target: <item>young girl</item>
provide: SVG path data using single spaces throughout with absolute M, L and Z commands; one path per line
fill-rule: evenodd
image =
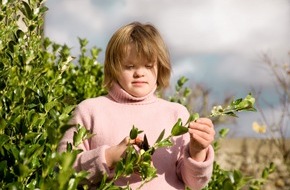
M 163 129 L 167 132 L 164 136 L 168 136 L 173 126 L 180 117 L 185 124 L 189 117 L 189 113 L 184 106 L 158 98 L 154 94 L 157 88 L 166 88 L 169 84 L 171 69 L 169 55 L 163 40 L 155 27 L 149 24 L 135 22 L 120 28 L 112 37 L 109 42 L 106 50 L 104 66 L 104 85 L 108 91 L 108 95 L 85 100 L 79 104 L 75 110 L 70 124 L 75 125 L 79 124 L 85 127 L 95 135 L 84 142 L 78 147 L 84 151 L 79 154 L 74 166 L 77 171 L 85 170 L 89 172 L 88 180 L 95 185 L 101 180 L 104 173 L 112 177 L 114 173 L 114 166 L 122 157 L 129 142 L 128 135 L 133 125 L 146 133 L 149 144 L 153 144 Z M 214 153 L 211 144 L 215 136 L 214 126 L 209 118 L 201 118 L 194 122 L 189 123 L 189 133 L 173 138 L 174 146 L 167 148 L 160 148 L 155 151 L 152 157 L 152 163 L 157 170 L 157 177 L 144 185 L 141 189 L 162 189 L 166 190 L 191 188 L 192 190 L 201 189 L 207 184 L 210 179 L 213 167 Z M 139 174 L 133 174 L 129 178 L 117 180 L 116 185 L 125 186 L 129 183 L 130 187 L 135 190 L 141 183 Z M 67 142 L 73 142 L 74 126 L 66 132 L 60 144 L 59 151 L 65 151 Z

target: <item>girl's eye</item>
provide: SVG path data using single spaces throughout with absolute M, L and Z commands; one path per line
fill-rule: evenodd
M 145 64 L 146 68 L 151 68 L 149 69 L 153 68 L 153 64 L 147 64 L 146 66 Z
M 134 68 L 134 65 L 126 65 L 125 67 L 126 69 L 130 69 Z

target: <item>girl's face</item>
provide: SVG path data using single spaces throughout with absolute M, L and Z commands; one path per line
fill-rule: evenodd
M 123 61 L 122 60 L 122 65 L 120 75 L 119 73 L 118 81 L 122 88 L 127 92 L 133 96 L 137 97 L 141 97 L 145 96 L 151 92 L 156 86 L 157 82 L 157 60 L 150 62 L 145 58 L 141 57 L 138 57 L 136 49 L 134 45 L 129 45 L 128 48 L 127 55 Z

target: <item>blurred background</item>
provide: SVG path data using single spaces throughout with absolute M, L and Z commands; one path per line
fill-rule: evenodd
M 244 97 L 251 91 L 259 96 L 259 106 L 263 111 L 264 117 L 274 121 L 280 117 L 282 107 L 275 77 L 267 61 L 282 68 L 279 72 L 289 71 L 290 33 L 290 0 L 243 0 L 225 1 L 205 0 L 201 1 L 195 0 L 182 0 L 178 1 L 170 0 L 138 0 L 48 0 L 45 5 L 49 8 L 45 20 L 45 35 L 55 42 L 71 47 L 72 54 L 78 55 L 79 49 L 79 43 L 78 38 L 86 38 L 89 42 L 88 48 L 95 46 L 102 49 L 98 61 L 102 64 L 107 43 L 114 32 L 120 27 L 133 21 L 148 22 L 156 26 L 159 30 L 168 46 L 171 56 L 173 68 L 172 85 L 183 75 L 190 80 L 186 84 L 190 87 L 198 84 L 209 91 L 209 99 L 213 102 L 222 102 L 225 97 L 232 96 L 237 98 Z M 265 137 L 252 129 L 253 123 L 258 122 L 260 127 L 264 126 L 262 117 L 260 112 L 240 113 L 236 124 L 227 126 L 231 129 L 229 133 L 230 137 Z M 286 136 L 290 137 L 290 130 L 286 130 Z

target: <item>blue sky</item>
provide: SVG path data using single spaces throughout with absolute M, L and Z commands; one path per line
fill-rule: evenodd
M 78 37 L 89 39 L 89 47 L 96 46 L 102 49 L 99 60 L 102 64 L 104 57 L 104 53 L 107 43 L 111 36 L 119 27 L 132 21 L 149 22 L 153 24 L 158 28 L 167 44 L 171 55 L 173 70 L 172 84 L 181 76 L 185 76 L 190 79 L 189 83 L 201 83 L 211 90 L 212 99 L 221 100 L 226 94 L 233 94 L 237 96 L 244 96 L 253 89 L 263 90 L 263 96 L 269 101 L 274 103 L 277 98 L 275 92 L 275 81 L 261 60 L 261 54 L 266 53 L 278 63 L 289 62 L 288 52 L 290 51 L 290 4 L 288 0 L 235 0 L 231 1 L 197 0 L 120 0 L 48 0 L 46 4 L 50 10 L 46 13 L 45 34 L 54 41 L 72 47 L 72 52 L 77 55 L 78 49 Z M 251 121 L 248 116 L 242 119 L 244 125 L 250 125 L 258 114 L 251 114 Z M 249 135 L 254 135 L 250 132 L 240 132 Z

